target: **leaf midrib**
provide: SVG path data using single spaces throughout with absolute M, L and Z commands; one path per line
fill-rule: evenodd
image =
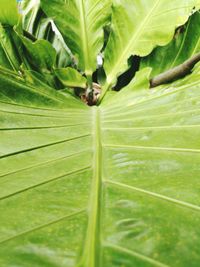
M 90 69 L 89 68 L 89 55 L 88 38 L 87 28 L 86 15 L 84 3 L 84 0 L 80 0 L 80 15 L 81 19 L 80 20 L 81 24 L 81 28 L 83 44 L 83 54 L 85 59 L 84 61 L 85 67 L 85 71 L 86 75 L 90 75 L 91 73 Z
M 82 254 L 81 263 L 77 266 L 84 267 L 101 267 L 101 243 L 100 236 L 101 228 L 100 230 L 101 214 L 101 202 L 102 180 L 102 150 L 101 131 L 101 127 L 100 108 L 94 106 L 92 112 L 93 130 L 92 128 L 93 134 L 93 154 L 94 152 L 93 161 L 93 175 L 91 189 L 90 191 L 91 193 L 89 200 L 88 215 L 88 225 L 84 249 Z

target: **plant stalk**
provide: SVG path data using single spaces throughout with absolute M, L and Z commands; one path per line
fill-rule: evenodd
M 155 77 L 150 80 L 150 87 L 153 88 L 160 85 L 168 83 L 183 77 L 190 73 L 193 68 L 200 60 L 200 53 L 198 53 L 192 57 L 176 67 L 173 68 L 163 73 L 162 73 Z

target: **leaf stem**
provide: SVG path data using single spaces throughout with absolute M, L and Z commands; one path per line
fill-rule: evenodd
M 97 105 L 99 105 L 105 96 L 107 92 L 107 91 L 111 89 L 111 84 L 110 84 L 106 82 L 104 86 L 103 87 L 102 91 L 97 102 Z
M 183 77 L 190 73 L 192 69 L 200 60 L 200 53 L 198 53 L 192 57 L 181 64 L 163 73 L 162 73 L 155 77 L 150 80 L 150 87 L 153 88 L 160 85 L 168 83 Z

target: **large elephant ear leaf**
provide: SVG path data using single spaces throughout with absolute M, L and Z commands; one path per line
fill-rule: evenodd
M 0 3 L 0 23 L 4 24 L 8 24 L 13 26 L 13 25 L 17 24 L 19 17 L 19 15 L 17 5 L 17 1 L 15 0 L 9 0 L 9 2 L 6 0 L 1 0 Z
M 200 128 L 199 124 L 200 110 L 200 76 L 198 65 L 192 74 L 172 84 L 148 91 L 148 85 L 150 72 L 149 67 L 136 74 L 135 80 L 119 93 L 97 107 L 90 108 L 71 96 L 63 94 L 45 86 L 36 86 L 24 83 L 23 79 L 13 74 L 0 71 L 0 142 L 0 261 L 0 266 L 41 267 L 131 267 L 135 266 L 148 267 L 178 267 L 199 266 L 200 260 L 199 248 L 200 244 L 200 208 L 199 185 L 200 172 L 199 162 L 200 144 L 199 140 Z
M 191 16 L 187 24 L 177 30 L 172 42 L 171 42 L 166 46 L 162 47 L 158 47 L 148 56 L 142 59 L 140 67 L 141 69 L 147 67 L 152 67 L 153 71 L 152 70 L 151 76 L 153 77 L 163 72 L 173 68 L 182 63 L 200 51 L 200 13 L 199 11 Z
M 103 45 L 104 40 L 103 35 L 103 26 L 107 23 L 109 15 L 110 7 L 110 0 L 98 1 L 100 0 L 72 0 L 68 1 L 58 0 L 53 0 L 49 2 L 48 0 L 41 0 L 42 8 L 46 14 L 54 19 L 56 24 L 63 35 L 66 42 L 73 54 L 77 57 L 78 63 L 78 67 L 84 72 L 88 75 L 92 75 L 92 73 L 96 68 L 96 58 L 101 49 Z
M 147 56 L 156 45 L 166 45 L 172 39 L 175 28 L 185 23 L 194 7 L 200 7 L 200 0 L 182 0 L 184 1 L 176 0 L 172 1 L 164 0 L 154 0 L 144 1 L 140 0 L 132 2 L 132 0 L 114 0 L 112 16 L 112 31 L 105 52 L 105 69 L 107 76 L 107 84 L 104 90 L 105 91 L 115 83 L 118 75 L 127 69 L 127 59 L 132 55 Z

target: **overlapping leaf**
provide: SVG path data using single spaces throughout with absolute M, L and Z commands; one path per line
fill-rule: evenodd
M 55 74 L 58 78 L 63 84 L 64 86 L 69 87 L 75 87 L 86 88 L 87 86 L 87 82 L 86 78 L 81 75 L 78 71 L 72 68 L 68 67 L 68 68 L 57 69 L 55 70 Z
M 35 38 L 40 39 L 44 39 L 50 42 L 55 49 L 57 53 L 56 64 L 57 67 L 62 68 L 68 66 L 72 61 L 72 57 L 71 53 L 65 43 L 62 37 L 51 18 L 47 18 L 43 13 L 40 6 L 40 1 L 38 0 L 37 1 L 33 0 L 31 1 L 27 0 L 23 0 L 22 4 L 23 14 L 22 19 L 23 29 L 32 34 Z
M 6 0 L 1 0 L 0 5 L 0 23 L 12 25 L 16 25 L 19 19 L 19 15 L 17 5 L 17 1 L 13 0 L 9 0 L 9 9 L 8 6 L 8 1 Z
M 16 46 L 17 44 L 14 42 L 16 38 L 16 35 L 12 28 L 8 26 L 4 26 L 0 24 L 0 65 L 15 71 L 19 70 L 20 64 L 21 64 L 21 60 Z
M 164 47 L 159 47 L 155 49 L 151 55 L 143 59 L 141 63 L 141 68 L 148 67 L 146 66 L 152 67 L 153 70 L 151 74 L 153 77 L 182 63 L 193 56 L 200 51 L 200 12 L 196 12 L 189 20 L 187 24 L 182 28 L 179 29 L 174 37 L 173 41 L 168 45 Z
M 175 28 L 185 23 L 194 7 L 199 8 L 200 4 L 199 0 L 180 1 L 178 0 L 174 1 L 162 0 L 138 1 L 134 1 L 134 5 L 131 0 L 121 0 L 123 1 L 114 0 L 112 16 L 112 31 L 105 52 L 105 69 L 107 76 L 107 83 L 104 89 L 103 96 L 108 89 L 116 82 L 117 76 L 127 69 L 127 59 L 132 55 L 147 56 L 155 46 L 168 44 L 167 43 L 172 39 Z

